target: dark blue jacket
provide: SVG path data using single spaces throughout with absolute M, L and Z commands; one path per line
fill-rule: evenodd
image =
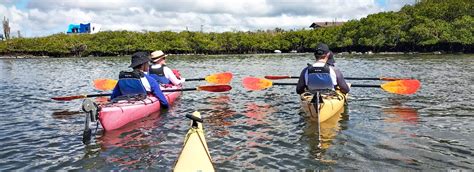
M 169 106 L 168 102 L 165 96 L 162 92 L 157 81 L 147 74 L 144 75 L 148 81 L 150 85 L 152 94 L 156 97 L 157 97 L 160 102 L 161 106 L 164 108 L 168 108 Z M 133 89 L 140 88 L 144 88 L 143 85 L 133 85 L 135 83 L 131 83 L 133 84 L 128 86 L 129 88 L 120 88 L 119 84 L 116 85 L 112 93 L 111 98 L 112 99 L 116 98 L 123 95 L 121 90 L 129 89 L 131 88 Z M 141 84 L 141 82 L 137 82 L 140 84 Z

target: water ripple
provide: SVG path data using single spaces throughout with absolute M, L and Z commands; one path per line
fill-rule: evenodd
M 249 170 L 355 170 L 366 169 L 371 171 L 452 170 L 474 169 L 474 151 L 472 85 L 474 79 L 469 74 L 474 73 L 473 55 L 444 55 L 440 56 L 410 55 L 337 56 L 336 65 L 346 76 L 359 77 L 415 77 L 423 83 L 417 94 L 406 96 L 391 94 L 377 88 L 352 88 L 347 108 L 328 123 L 317 125 L 301 117 L 302 112 L 293 86 L 277 86 L 261 91 L 250 92 L 243 89 L 240 82 L 245 76 L 284 75 L 297 75 L 304 66 L 313 60 L 312 54 L 269 54 L 262 55 L 184 56 L 172 56 L 169 60 L 170 66 L 181 69 L 181 74 L 187 78 L 196 78 L 219 72 L 230 71 L 234 73 L 233 88 L 229 93 L 185 92 L 173 107 L 129 124 L 119 130 L 104 132 L 100 127 L 91 144 L 84 146 L 81 141 L 85 113 L 80 110 L 81 100 L 65 102 L 52 101 L 49 97 L 93 93 L 98 93 L 91 84 L 95 78 L 117 78 L 118 71 L 127 69 L 129 57 L 38 59 L 0 59 L 0 118 L 0 171 L 75 170 L 131 170 L 170 171 L 181 149 L 190 121 L 183 116 L 197 110 L 202 113 L 208 146 L 218 171 Z M 187 82 L 186 87 L 208 85 L 204 82 Z M 379 84 L 384 82 L 374 81 L 350 81 L 359 84 Z M 296 80 L 283 80 L 277 82 L 296 82 Z M 23 68 L 33 63 L 35 68 Z

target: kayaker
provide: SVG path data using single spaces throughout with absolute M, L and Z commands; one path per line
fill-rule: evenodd
M 160 102 L 162 108 L 168 108 L 168 102 L 166 98 L 162 92 L 159 85 L 157 81 L 148 74 L 144 72 L 149 70 L 149 63 L 151 60 L 149 57 L 150 54 L 145 52 L 137 52 L 132 55 L 130 68 L 134 68 L 132 72 L 121 71 L 119 76 L 119 80 L 114 89 L 111 96 L 111 100 L 122 97 L 131 96 L 141 95 L 145 97 L 150 93 L 156 97 L 157 97 Z
M 329 53 L 328 61 L 327 59 L 327 64 L 329 64 L 329 65 L 334 67 L 335 65 L 334 53 L 331 51 Z
M 151 53 L 152 63 L 151 67 L 149 71 L 152 76 L 160 83 L 164 85 L 170 84 L 175 85 L 180 85 L 185 82 L 185 78 L 180 78 L 180 76 L 177 76 L 178 72 L 173 72 L 170 68 L 166 66 L 166 59 L 167 55 L 162 52 L 164 51 L 159 50 Z
M 321 43 L 317 45 L 316 51 L 314 54 L 316 59 L 315 63 L 304 68 L 301 73 L 297 84 L 296 91 L 299 95 L 307 91 L 313 93 L 318 90 L 335 90 L 335 87 L 339 89 L 344 93 L 348 93 L 350 90 L 341 72 L 334 67 L 334 66 L 327 63 L 330 56 L 331 52 L 326 44 Z

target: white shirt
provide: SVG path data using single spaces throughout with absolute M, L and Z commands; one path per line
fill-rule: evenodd
M 174 85 L 178 85 L 184 83 L 185 81 L 185 79 L 184 78 L 178 79 L 177 78 L 170 68 L 166 66 L 163 69 L 164 74 L 166 78 L 170 80 Z M 161 65 L 159 64 L 153 64 L 151 67 L 151 68 L 156 69 L 161 67 Z
M 146 77 L 141 77 L 140 79 L 144 87 L 147 92 L 151 92 L 151 87 Z
M 329 66 L 330 70 L 330 75 L 333 85 L 337 85 L 337 79 L 335 71 L 331 66 Z M 312 65 L 314 67 L 325 67 L 323 66 L 327 63 L 321 62 L 317 62 Z

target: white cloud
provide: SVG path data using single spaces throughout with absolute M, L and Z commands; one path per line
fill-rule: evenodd
M 0 13 L 10 19 L 11 32 L 14 36 L 17 30 L 21 30 L 24 36 L 42 36 L 65 31 L 69 23 L 86 23 L 90 22 L 102 24 L 102 30 L 130 30 L 139 31 L 143 30 L 158 31 L 166 30 L 181 31 L 187 28 L 192 31 L 200 30 L 202 24 L 204 31 L 221 32 L 226 31 L 241 30 L 245 31 L 250 30 L 279 28 L 290 29 L 306 28 L 314 21 L 331 21 L 335 19 L 342 21 L 364 17 L 372 13 L 383 11 L 400 9 L 404 5 L 410 3 L 414 0 L 387 0 L 384 7 L 378 6 L 375 0 L 335 0 L 331 1 L 323 0 L 162 0 L 158 1 L 148 0 L 103 0 L 99 1 L 83 0 L 43 0 L 39 1 L 33 0 L 28 3 L 25 9 L 19 9 L 13 5 L 15 1 L 9 0 L 4 0 L 0 5 Z

